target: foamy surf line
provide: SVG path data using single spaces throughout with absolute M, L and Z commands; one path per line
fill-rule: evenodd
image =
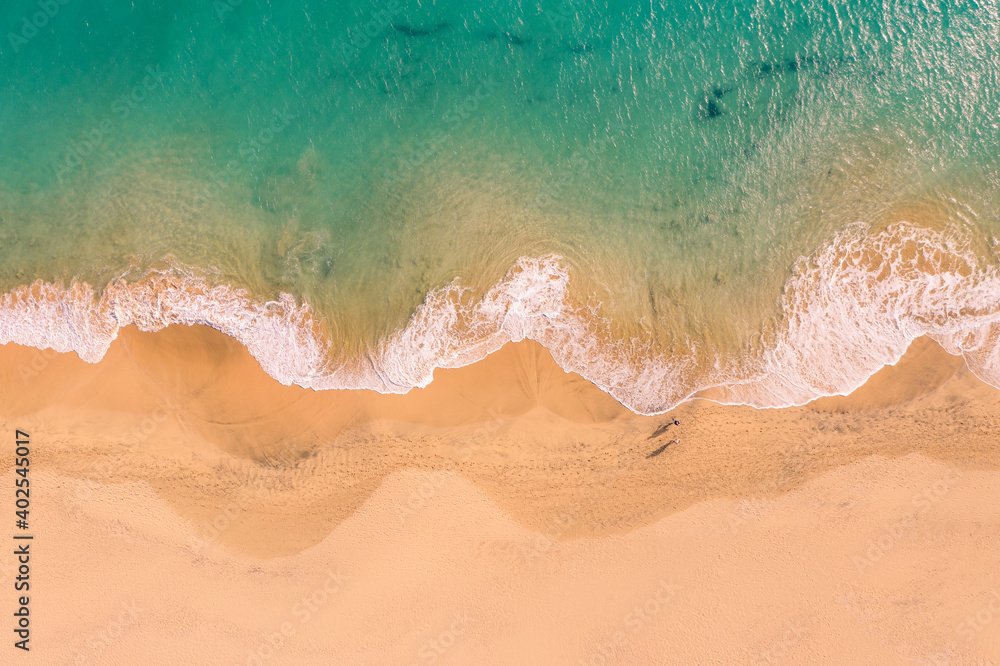
M 710 388 L 717 402 L 776 408 L 803 404 L 818 397 L 851 393 L 883 366 L 897 362 L 914 338 L 930 335 L 952 353 L 961 355 L 981 379 L 1000 388 L 1000 278 L 995 267 L 982 267 L 963 242 L 901 222 L 872 237 L 858 228 L 847 229 L 818 254 L 800 261 L 784 289 L 780 334 L 758 357 L 720 361 L 712 371 L 697 373 L 695 355 L 665 358 L 634 353 L 644 348 L 641 339 L 600 344 L 596 318 L 569 305 L 570 271 L 556 254 L 522 259 L 478 301 L 470 303 L 459 280 L 430 292 L 404 327 L 358 359 L 331 359 L 330 344 L 309 305 L 283 293 L 276 301 L 255 301 L 242 289 L 215 284 L 187 269 L 154 272 L 135 282 L 118 281 L 106 287 L 99 298 L 88 284 L 76 283 L 68 288 L 40 281 L 0 296 L 0 341 L 76 354 L 92 364 L 104 357 L 122 326 L 134 325 L 142 331 L 156 331 L 173 324 L 211 326 L 242 343 L 268 374 L 280 382 L 315 389 L 369 389 L 383 393 L 401 393 L 430 384 L 435 368 L 454 368 L 476 363 L 508 342 L 532 339 L 544 345 L 563 369 L 583 375 L 637 414 L 660 414 Z

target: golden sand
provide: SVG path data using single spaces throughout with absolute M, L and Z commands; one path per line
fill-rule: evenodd
M 898 365 L 884 369 L 851 396 L 823 399 L 801 408 L 758 410 L 695 400 L 661 417 L 636 416 L 585 380 L 562 371 L 536 343 L 514 343 L 471 367 L 437 372 L 433 384 L 403 396 L 284 387 L 267 376 L 239 344 L 210 328 L 174 326 L 153 334 L 126 328 L 101 363 L 11 345 L 0 348 L 0 420 L 12 443 L 15 428 L 31 433 L 35 547 L 32 659 L 40 663 L 399 664 L 875 663 L 1000 664 L 1000 395 L 930 340 L 917 340 Z M 5 456 L 2 483 L 13 488 L 12 458 Z M 675 418 L 681 423 L 653 436 Z

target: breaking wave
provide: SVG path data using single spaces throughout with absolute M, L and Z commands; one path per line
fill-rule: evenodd
M 897 362 L 912 340 L 927 334 L 954 354 L 962 354 L 973 373 L 1000 388 L 1000 275 L 995 265 L 984 265 L 964 241 L 906 223 L 898 223 L 875 235 L 858 226 L 845 230 L 816 255 L 800 259 L 784 288 L 775 336 L 742 358 L 699 360 L 694 349 L 681 356 L 663 357 L 641 339 L 614 340 L 593 309 L 574 305 L 570 296 L 570 269 L 557 254 L 521 259 L 478 300 L 457 280 L 429 293 L 404 327 L 355 359 L 331 357 L 332 342 L 308 305 L 285 293 L 273 301 L 254 300 L 242 289 L 216 284 L 188 269 L 160 270 L 132 283 L 121 280 L 106 287 L 99 296 L 85 283 L 65 287 L 38 281 L 0 296 L 0 341 L 77 354 L 86 362 L 100 361 L 123 326 L 134 325 L 147 332 L 175 324 L 211 326 L 241 342 L 276 381 L 316 389 L 370 389 L 384 393 L 400 393 L 431 383 L 434 369 L 459 367 L 479 361 L 509 341 L 533 339 L 547 348 L 562 368 L 581 374 L 634 411 L 647 414 L 663 412 L 705 390 L 712 399 L 729 404 L 775 407 L 803 404 L 817 397 L 852 392 L 883 366 Z

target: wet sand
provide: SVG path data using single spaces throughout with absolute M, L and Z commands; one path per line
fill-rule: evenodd
M 899 663 L 1000 664 L 1000 457 L 1000 395 L 930 340 L 918 339 L 897 366 L 884 369 L 851 396 L 826 398 L 796 409 L 758 410 L 697 400 L 659 417 L 636 416 L 581 377 L 563 372 L 535 343 L 514 343 L 471 367 L 437 372 L 432 385 L 403 396 L 303 389 L 278 385 L 238 343 L 207 327 L 173 327 L 151 334 L 127 328 L 101 363 L 11 345 L 0 348 L 0 420 L 13 441 L 14 428 L 31 432 L 37 583 L 32 659 L 42 663 L 128 663 L 141 659 L 155 663 L 425 663 Z M 3 483 L 13 487 L 10 456 L 4 459 Z M 681 424 L 651 436 L 674 418 Z

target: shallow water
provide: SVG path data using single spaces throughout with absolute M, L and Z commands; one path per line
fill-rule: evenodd
M 992 324 L 1000 319 L 1000 279 L 997 275 L 998 15 L 997 3 L 719 3 L 683 6 L 641 2 L 482 3 L 158 2 L 108 8 L 83 0 L 54 3 L 46 16 L 37 3 L 17 0 L 0 9 L 6 33 L 0 56 L 0 290 L 7 292 L 0 340 L 71 349 L 95 361 L 122 324 L 210 323 L 244 342 L 273 377 L 317 388 L 366 387 L 395 392 L 428 382 L 435 367 L 470 363 L 512 338 L 531 337 L 545 344 L 564 368 L 579 371 L 637 411 L 659 412 L 707 387 L 721 386 L 724 400 L 773 407 L 849 390 L 901 355 L 910 339 L 929 333 L 968 358 L 981 377 L 1000 385 Z M 83 282 L 93 290 L 13 292 L 37 279 L 64 287 Z

